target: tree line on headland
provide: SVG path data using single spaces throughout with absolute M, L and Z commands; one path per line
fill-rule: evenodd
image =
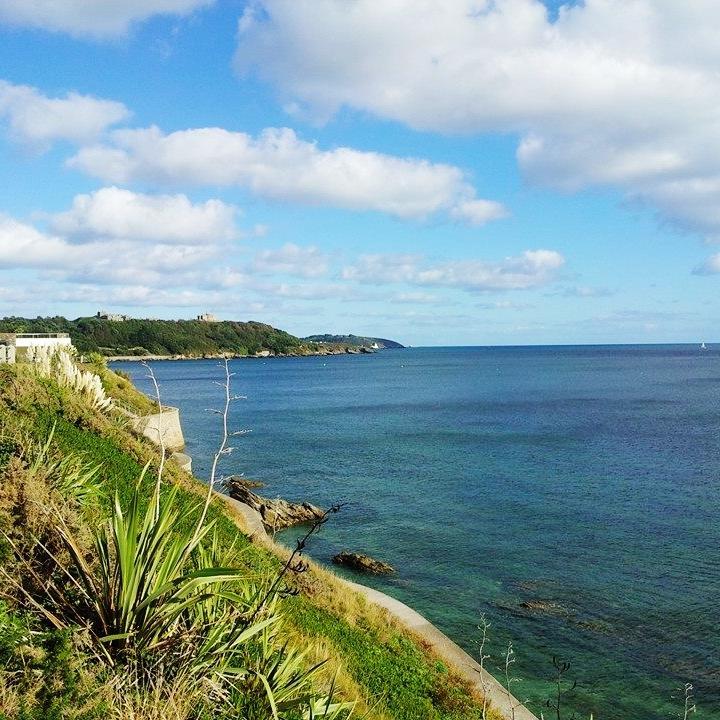
M 33 318 L 7 317 L 0 320 L 0 333 L 68 333 L 74 345 L 80 353 L 98 352 L 107 356 L 179 355 L 189 357 L 198 357 L 224 354 L 241 355 L 253 355 L 265 351 L 275 354 L 310 354 L 330 345 L 370 345 L 376 339 L 353 336 L 314 336 L 303 339 L 263 323 L 252 321 L 245 322 L 231 321 L 209 322 L 198 320 L 162 320 L 129 318 L 120 322 L 93 317 L 83 317 L 73 320 L 56 316 Z M 386 340 L 381 346 L 390 346 Z M 324 341 L 324 337 L 336 339 Z

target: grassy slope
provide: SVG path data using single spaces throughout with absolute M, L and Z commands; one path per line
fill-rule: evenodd
M 393 718 L 404 720 L 456 720 L 480 717 L 478 707 L 466 687 L 383 612 L 354 594 L 344 590 L 325 573 L 311 571 L 294 579 L 301 593 L 282 600 L 289 639 L 310 647 L 315 658 L 330 658 L 327 674 L 339 670 L 339 686 L 344 695 L 359 699 L 360 716 L 378 720 Z M 60 453 L 79 452 L 102 464 L 105 512 L 115 492 L 124 502 L 137 481 L 145 462 L 157 463 L 157 449 L 145 440 L 134 436 L 121 418 L 103 416 L 89 411 L 79 400 L 60 390 L 51 382 L 34 378 L 27 367 L 0 366 L 0 431 L 6 435 L 19 425 L 39 438 L 45 438 L 55 425 L 54 441 Z M 237 562 L 247 567 L 249 574 L 262 576 L 278 571 L 280 560 L 265 549 L 253 545 L 241 533 L 223 503 L 216 502 L 211 509 L 219 541 L 226 546 L 234 545 Z M 197 497 L 205 488 L 170 464 L 167 477 L 181 486 L 182 522 L 190 525 L 195 517 Z M 107 370 L 102 371 L 108 392 L 121 393 L 123 402 L 147 410 L 149 401 L 124 380 Z M 148 493 L 154 481 L 151 472 L 144 478 Z

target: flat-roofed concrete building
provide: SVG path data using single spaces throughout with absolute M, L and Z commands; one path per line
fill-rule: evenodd
M 45 347 L 52 348 L 72 348 L 72 342 L 68 333 L 0 333 L 0 361 L 11 362 L 23 359 L 29 348 Z
M 40 347 L 72 347 L 72 343 L 69 334 L 65 333 L 20 333 L 15 335 L 15 348 Z

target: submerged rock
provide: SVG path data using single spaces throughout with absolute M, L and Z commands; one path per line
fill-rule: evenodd
M 536 599 L 520 602 L 520 608 L 541 612 L 551 612 L 559 610 L 560 606 L 551 601 Z
M 281 498 L 271 499 L 260 496 L 253 492 L 250 488 L 262 485 L 238 476 L 231 476 L 225 480 L 225 487 L 231 497 L 247 505 L 259 513 L 266 528 L 271 531 L 276 531 L 296 525 L 314 521 L 323 517 L 324 511 L 320 508 L 306 502 L 300 503 L 293 503 Z
M 563 616 L 568 616 L 572 614 L 569 610 L 558 603 L 551 600 L 537 599 L 530 599 L 519 603 L 519 607 L 526 611 L 533 613 Z
M 374 574 L 389 574 L 394 572 L 394 568 L 388 564 L 361 553 L 343 551 L 332 558 L 333 563 L 351 568 L 358 571 Z

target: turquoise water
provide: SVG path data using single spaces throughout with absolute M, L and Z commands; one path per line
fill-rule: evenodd
M 539 713 L 549 693 L 553 654 L 573 663 L 568 676 L 579 681 L 568 707 L 604 720 L 669 718 L 680 709 L 676 688 L 686 681 L 695 684 L 700 718 L 720 717 L 720 558 L 720 351 L 699 352 L 697 346 L 585 346 L 581 347 L 427 348 L 388 351 L 374 355 L 232 361 L 234 391 L 248 397 L 232 407 L 233 426 L 252 429 L 225 464 L 224 473 L 242 472 L 267 484 L 265 493 L 327 505 L 341 500 L 347 505 L 311 544 L 310 555 L 324 561 L 343 548 L 365 551 L 396 566 L 397 575 L 363 580 L 414 606 L 472 653 L 482 612 L 492 624 L 491 666 L 498 666 L 505 642 L 512 638 L 517 656 L 515 693 Z M 189 451 L 198 475 L 205 478 L 219 434 L 218 418 L 206 410 L 220 405 L 222 370 L 215 361 L 155 362 L 164 402 L 180 406 Z M 140 365 L 117 363 L 145 389 L 149 388 Z M 526 609 L 521 604 L 538 600 L 543 610 Z

